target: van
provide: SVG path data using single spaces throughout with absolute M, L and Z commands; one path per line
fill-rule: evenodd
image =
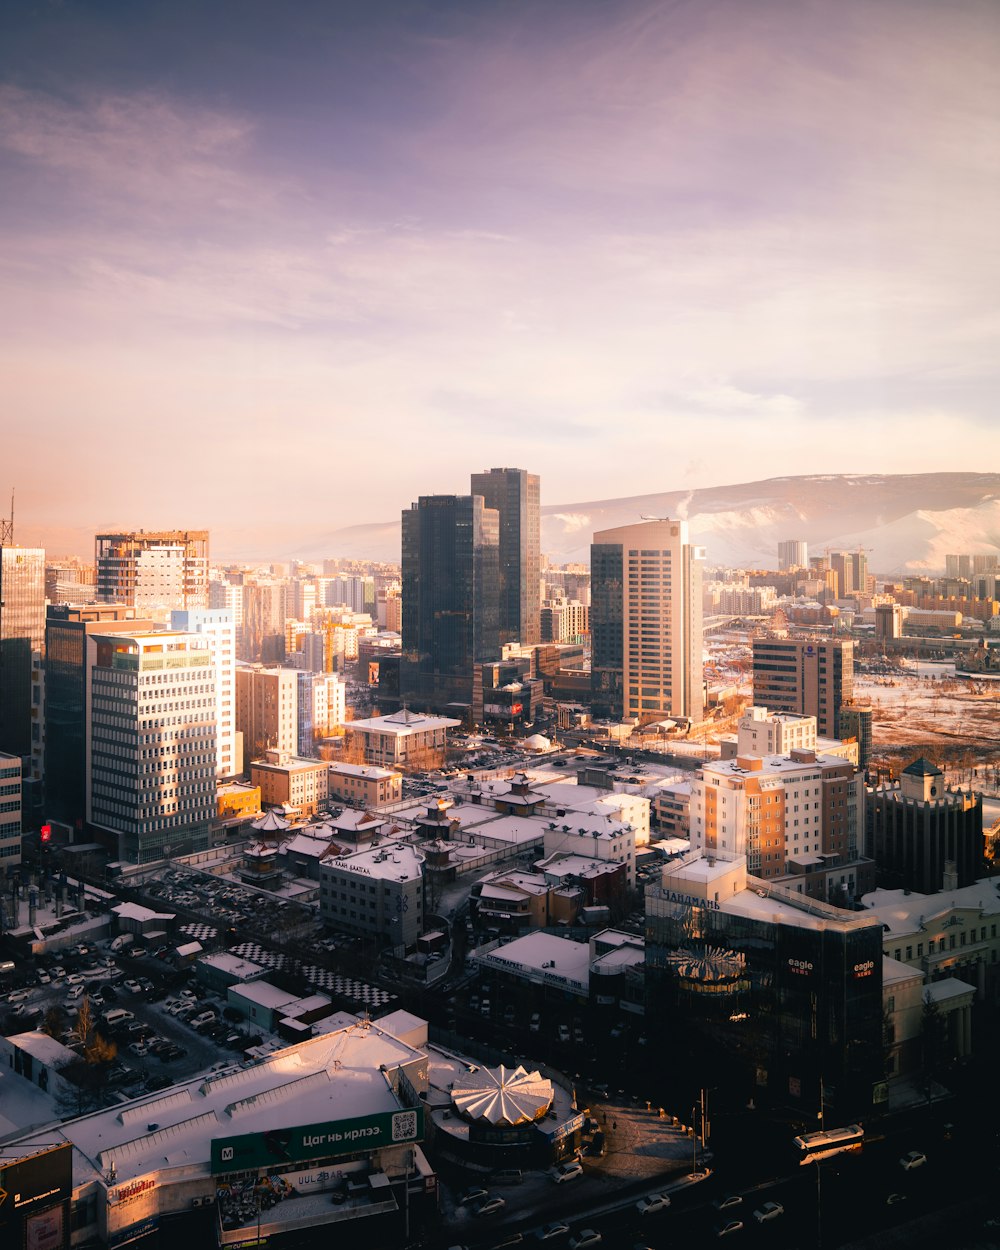
M 112 1027 L 134 1019 L 133 1013 L 121 1008 L 112 1008 L 102 1013 L 102 1020 L 105 1025 Z
M 521 1170 L 516 1168 L 508 1168 L 495 1171 L 491 1175 L 491 1182 L 498 1185 L 520 1185 L 523 1181 L 523 1174 Z

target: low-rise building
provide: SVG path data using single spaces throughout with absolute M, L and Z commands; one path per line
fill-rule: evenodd
M 251 763 L 251 784 L 260 788 L 261 805 L 282 807 L 293 810 L 303 817 L 314 815 L 326 802 L 328 795 L 328 766 L 325 761 L 302 758 L 278 751 L 268 751 L 263 759 Z
M 386 841 L 365 851 L 324 860 L 320 868 L 320 913 L 323 920 L 332 928 L 372 939 L 379 944 L 403 951 L 412 951 L 423 928 L 424 908 L 423 871 L 424 857 L 420 850 L 404 842 Z
M 461 725 L 461 720 L 415 713 L 405 708 L 386 716 L 348 722 L 345 726 L 345 750 L 349 753 L 357 752 L 365 763 L 402 771 L 426 770 L 444 767 L 446 760 L 448 731 Z
M 375 809 L 399 802 L 402 797 L 402 774 L 391 769 L 374 766 L 337 762 L 331 762 L 328 767 L 328 790 L 329 796 L 357 807 Z

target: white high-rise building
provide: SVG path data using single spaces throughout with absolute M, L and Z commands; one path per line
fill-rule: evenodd
M 22 768 L 21 757 L 0 753 L 0 870 L 16 866 L 21 863 L 22 837 Z
M 96 593 L 98 601 L 126 604 L 135 608 L 137 613 L 158 621 L 167 621 L 171 609 L 205 607 L 208 601 L 208 531 L 139 531 L 97 535 L 95 541 Z
M 117 841 L 117 859 L 145 864 L 168 856 L 195 852 L 208 847 L 210 822 L 215 813 L 216 723 L 216 682 L 208 638 L 175 630 L 153 632 L 90 634 L 86 637 L 87 722 L 85 744 L 86 820 L 93 829 Z
M 787 540 L 778 543 L 778 560 L 779 570 L 809 567 L 808 550 L 808 543 L 803 540 Z
M 219 608 L 175 611 L 171 614 L 171 627 L 176 630 L 202 635 L 208 639 L 216 678 L 216 703 L 217 749 L 216 776 L 221 779 L 237 776 L 243 772 L 242 739 L 236 728 L 236 625 L 231 610 Z
M 682 716 L 701 722 L 704 709 L 702 665 L 702 575 L 703 549 L 690 546 L 686 521 L 658 520 L 594 533 L 591 555 L 592 583 L 591 623 L 592 645 L 592 697 L 595 710 L 608 715 L 645 724 L 664 718 Z

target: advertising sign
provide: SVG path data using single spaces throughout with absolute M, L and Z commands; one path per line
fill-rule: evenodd
M 156 1173 L 138 1177 L 108 1188 L 107 1197 L 105 1235 L 112 1246 L 137 1235 L 137 1226 L 152 1220 L 154 1227 L 159 1213 Z
M 379 1114 L 369 1116 L 273 1130 L 268 1132 L 214 1139 L 211 1146 L 211 1169 L 213 1175 L 244 1170 L 254 1170 L 290 1162 L 302 1162 L 377 1149 L 388 1146 L 421 1140 L 423 1136 L 423 1107 Z
M 0 1246 L 24 1246 L 31 1250 L 63 1250 L 67 1243 L 68 1229 L 64 1216 L 64 1204 L 72 1195 L 72 1145 L 65 1143 L 0 1167 Z

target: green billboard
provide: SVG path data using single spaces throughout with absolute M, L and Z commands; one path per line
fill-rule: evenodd
M 421 1140 L 423 1136 L 423 1107 L 356 1118 L 272 1130 L 212 1140 L 211 1166 L 213 1174 L 253 1170 L 340 1156 Z

